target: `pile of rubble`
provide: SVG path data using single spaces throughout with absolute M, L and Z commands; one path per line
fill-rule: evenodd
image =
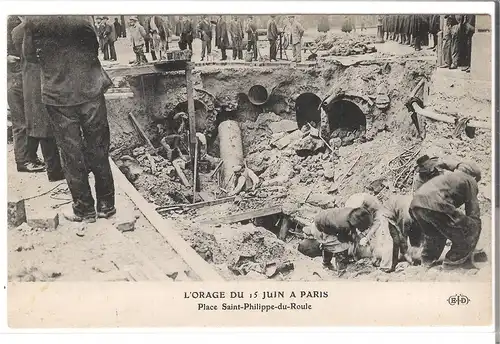
M 360 55 L 369 53 L 373 53 L 377 51 L 373 44 L 375 40 L 375 36 L 371 35 L 346 35 L 335 33 L 330 33 L 319 37 L 314 41 L 317 46 L 317 49 L 324 52 L 322 55 L 329 56 L 341 56 Z

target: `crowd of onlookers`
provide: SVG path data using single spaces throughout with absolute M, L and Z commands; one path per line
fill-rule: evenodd
M 416 15 L 385 15 L 382 20 L 382 28 L 385 40 L 393 40 L 403 44 L 409 45 L 414 47 L 416 51 L 422 50 L 422 46 L 430 46 L 430 39 L 432 36 L 432 47 L 428 47 L 435 50 L 437 48 L 438 34 L 441 30 L 440 19 L 441 15 L 423 15 L 420 14 Z M 444 15 L 445 24 L 442 30 L 443 34 L 442 53 L 444 63 L 439 67 L 443 68 L 456 69 L 460 66 L 463 71 L 470 71 L 472 37 L 475 31 L 475 15 Z
M 182 50 L 188 49 L 192 51 L 194 39 L 200 39 L 202 44 L 201 49 L 201 62 L 211 57 L 213 46 L 221 51 L 221 60 L 228 60 L 227 50 L 232 50 L 232 59 L 250 61 L 262 59 L 258 44 L 259 36 L 265 36 L 269 44 L 268 60 L 276 62 L 278 47 L 284 48 L 291 47 L 293 54 L 293 62 L 301 62 L 301 46 L 304 29 L 297 19 L 292 15 L 288 16 L 278 24 L 275 14 L 268 17 L 267 31 L 258 29 L 257 21 L 250 15 L 245 18 L 234 15 L 229 21 L 225 16 L 211 17 L 204 15 L 194 23 L 192 16 L 180 16 L 173 20 L 164 16 L 132 16 L 128 18 L 127 28 L 124 27 L 124 21 L 122 16 L 121 24 L 117 17 L 112 24 L 107 16 L 94 17 L 94 22 L 104 60 L 116 61 L 116 53 L 114 45 L 118 37 L 129 37 L 136 58 L 133 64 L 141 64 L 149 62 L 146 54 L 150 53 L 153 61 L 165 58 L 174 36 L 178 38 L 178 47 Z M 284 28 L 279 30 L 278 26 L 283 24 Z

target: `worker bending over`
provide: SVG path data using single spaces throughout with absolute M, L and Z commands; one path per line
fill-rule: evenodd
M 373 224 L 373 218 L 369 211 L 363 208 L 347 208 L 341 208 L 325 210 L 321 212 L 316 216 L 314 225 L 303 228 L 304 234 L 313 236 L 320 244 L 323 258 L 323 264 L 326 268 L 340 270 L 344 269 L 349 260 L 348 255 L 349 247 L 353 244 L 360 240 L 357 231 L 364 232 Z M 332 265 L 332 260 L 335 256 L 335 266 Z
M 433 178 L 422 185 L 416 192 L 410 205 L 410 216 L 417 222 L 423 233 L 422 264 L 430 267 L 436 263 L 444 249 L 447 238 L 452 242 L 451 248 L 446 255 L 442 266 L 447 269 L 457 267 L 470 268 L 474 267 L 471 260 L 471 256 L 477 244 L 481 230 L 481 224 L 479 203 L 477 198 L 478 190 L 477 182 L 481 178 L 479 170 L 465 163 L 460 163 L 454 172 L 446 172 Z M 457 209 L 465 204 L 465 214 Z
M 368 211 L 371 215 L 373 219 L 371 226 L 363 233 L 358 233 L 360 237 L 359 242 L 356 242 L 355 256 L 359 258 L 367 258 L 372 257 L 376 259 L 378 267 L 383 271 L 388 273 L 394 271 L 396 266 L 399 261 L 399 255 L 402 254 L 408 262 L 412 263 L 412 259 L 407 254 L 407 243 L 405 238 L 395 222 L 390 217 L 389 210 L 384 207 L 375 196 L 365 193 L 353 194 L 346 202 L 345 206 L 349 208 L 362 208 Z
M 238 165 L 233 168 L 233 174 L 230 179 L 230 184 L 232 181 L 234 188 L 229 192 L 228 196 L 233 196 L 238 194 L 244 190 L 255 190 L 257 187 L 260 181 L 259 177 L 250 169 L 247 166 Z

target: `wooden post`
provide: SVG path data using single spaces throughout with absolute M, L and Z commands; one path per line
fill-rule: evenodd
M 196 202 L 196 177 L 197 170 L 196 153 L 197 149 L 196 145 L 197 141 L 196 132 L 196 120 L 195 115 L 194 96 L 194 92 L 192 76 L 192 72 L 194 65 L 191 61 L 186 64 L 185 76 L 186 75 L 187 104 L 188 106 L 189 130 L 189 145 L 191 161 L 191 165 L 193 168 L 193 203 Z
M 192 76 L 192 72 L 194 64 L 192 62 L 188 62 L 186 66 L 186 72 L 185 70 L 186 77 L 187 99 L 188 110 L 189 126 L 189 133 L 190 153 L 192 160 L 194 157 L 195 145 L 197 140 L 196 135 L 196 120 L 195 115 L 194 96 L 194 92 Z

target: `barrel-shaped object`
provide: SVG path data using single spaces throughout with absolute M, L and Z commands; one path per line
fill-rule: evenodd
M 243 147 L 241 131 L 239 125 L 239 123 L 233 120 L 227 120 L 220 123 L 218 127 L 218 132 L 220 152 L 220 157 L 223 162 L 223 170 L 222 168 L 224 185 L 227 185 L 233 173 L 234 167 L 243 165 L 244 160 L 243 151 Z

